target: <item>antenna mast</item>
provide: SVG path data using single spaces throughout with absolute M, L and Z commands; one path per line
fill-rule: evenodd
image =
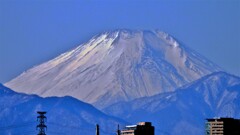
M 99 135 L 99 126 L 100 125 L 96 124 L 96 135 Z

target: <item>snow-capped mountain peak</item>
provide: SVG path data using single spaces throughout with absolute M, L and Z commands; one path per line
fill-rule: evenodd
M 176 88 L 193 81 L 203 76 L 212 72 L 221 70 L 217 65 L 211 62 L 194 51 L 183 45 L 167 33 L 162 32 L 158 30 L 151 31 L 143 30 L 135 30 L 119 29 L 121 30 L 109 31 L 95 36 L 86 43 L 79 46 L 72 50 L 62 54 L 54 59 L 44 63 L 29 70 L 7 83 L 5 85 L 19 92 L 32 93 L 44 96 L 62 96 L 69 95 L 90 103 L 92 103 L 99 107 L 102 107 L 122 100 L 126 101 L 145 96 L 150 96 L 164 92 L 173 90 Z

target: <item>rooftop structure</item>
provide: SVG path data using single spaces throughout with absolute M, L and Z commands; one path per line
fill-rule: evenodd
M 151 123 L 152 122 L 140 122 L 136 125 L 132 125 L 126 126 L 126 129 L 122 130 L 121 131 L 121 135 L 154 135 L 154 128 Z

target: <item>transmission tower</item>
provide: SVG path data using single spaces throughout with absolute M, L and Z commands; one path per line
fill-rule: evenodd
M 47 127 L 45 124 L 46 117 L 47 116 L 43 115 L 47 113 L 45 112 L 38 111 L 37 113 L 40 115 L 37 117 L 37 121 L 40 123 L 37 125 L 37 128 L 39 131 L 38 135 L 46 135 L 45 132 L 45 130 Z

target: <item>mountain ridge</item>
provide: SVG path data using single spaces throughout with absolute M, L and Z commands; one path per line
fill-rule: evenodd
M 120 117 L 133 123 L 140 120 L 145 121 L 152 121 L 154 125 L 159 125 L 156 127 L 156 131 L 158 134 L 171 135 L 192 134 L 199 135 L 204 134 L 204 125 L 206 118 L 220 117 L 227 117 L 240 118 L 240 114 L 238 113 L 240 109 L 240 77 L 223 72 L 216 72 L 203 77 L 172 92 L 160 94 L 149 97 L 144 97 L 136 99 L 131 101 L 125 102 L 120 102 L 112 105 L 102 110 L 103 111 L 114 116 Z
M 98 124 L 101 126 L 101 133 L 105 135 L 110 135 L 114 134 L 115 130 L 114 124 L 115 125 L 119 124 L 124 125 L 128 123 L 116 117 L 107 115 L 97 109 L 91 105 L 78 100 L 69 96 L 65 97 L 49 97 L 43 98 L 36 95 L 29 95 L 21 93 L 17 93 L 8 88 L 1 84 L 0 85 L 0 119 L 2 120 L 0 123 L 1 127 L 0 134 L 9 134 L 24 133 L 27 131 L 31 131 L 31 133 L 37 133 L 36 126 L 38 121 L 35 121 L 37 117 L 37 111 L 47 111 L 47 120 L 46 124 L 48 127 L 47 133 L 52 134 L 64 134 L 68 133 L 73 135 L 82 134 L 90 135 L 95 133 L 95 125 Z
M 94 105 L 101 108 L 119 101 L 128 101 L 139 97 L 150 96 L 160 93 L 171 91 L 185 84 L 195 80 L 203 76 L 212 72 L 222 70 L 218 66 L 184 45 L 180 44 L 172 37 L 168 34 L 157 30 L 155 31 L 144 31 L 118 30 L 103 33 L 95 36 L 85 43 L 79 46 L 74 49 L 62 54 L 55 58 L 37 66 L 36 66 L 7 83 L 5 85 L 17 91 L 32 94 L 37 94 L 44 97 L 53 96 L 64 96 L 69 95 Z

